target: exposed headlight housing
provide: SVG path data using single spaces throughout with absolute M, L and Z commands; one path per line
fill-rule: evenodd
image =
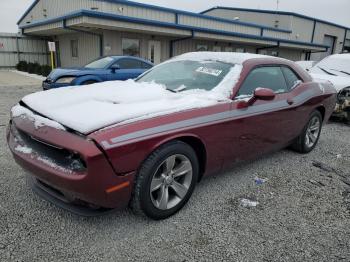
M 338 97 L 338 103 L 340 104 L 344 103 L 345 100 L 350 100 L 350 87 L 347 87 L 343 89 L 338 93 L 337 99 Z
M 61 77 L 63 78 L 59 78 L 56 82 L 57 83 L 65 84 L 69 84 L 73 81 L 74 81 L 76 77 Z

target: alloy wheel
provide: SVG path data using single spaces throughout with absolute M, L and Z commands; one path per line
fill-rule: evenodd
M 191 161 L 185 156 L 180 154 L 175 154 L 177 155 L 172 155 L 166 158 L 158 167 L 152 178 L 150 188 L 150 195 L 153 205 L 157 208 L 161 210 L 167 210 L 172 208 L 179 204 L 185 197 L 188 192 L 192 182 L 193 170 Z
M 319 136 L 321 128 L 321 124 L 320 119 L 316 116 L 314 116 L 310 121 L 308 126 L 305 139 L 305 143 L 308 148 L 310 148 L 314 146 Z

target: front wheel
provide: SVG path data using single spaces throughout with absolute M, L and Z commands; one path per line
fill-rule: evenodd
M 145 215 L 155 220 L 164 219 L 178 212 L 187 202 L 192 194 L 198 178 L 198 160 L 195 152 L 189 145 L 180 141 L 173 141 L 162 146 L 151 154 L 143 163 L 136 177 L 133 195 L 131 202 L 131 207 L 135 213 Z
M 318 111 L 314 111 L 310 116 L 309 120 L 307 124 L 304 128 L 302 132 L 292 145 L 292 148 L 296 151 L 302 153 L 308 153 L 312 151 L 314 149 L 318 142 L 321 132 L 322 126 L 322 122 L 323 122 L 321 113 Z

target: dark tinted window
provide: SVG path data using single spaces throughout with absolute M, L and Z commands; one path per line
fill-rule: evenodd
M 284 74 L 287 84 L 287 85 L 289 89 L 293 89 L 299 82 L 300 84 L 300 79 L 290 68 L 286 67 L 281 67 L 282 70 Z
M 287 85 L 284 76 L 280 67 L 258 67 L 260 68 L 253 69 L 247 77 L 241 87 L 239 91 L 238 95 L 252 95 L 255 89 L 259 87 L 272 89 L 276 93 L 283 93 L 288 91 Z
M 126 59 L 122 59 L 118 60 L 117 64 L 120 66 L 120 69 L 138 69 L 142 68 L 141 61 L 134 59 L 130 59 L 124 58 Z
M 141 63 L 141 67 L 144 69 L 149 69 L 153 67 L 149 64 L 142 62 Z

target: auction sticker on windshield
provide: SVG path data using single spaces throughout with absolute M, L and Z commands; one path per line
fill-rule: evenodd
M 199 67 L 196 71 L 196 72 L 212 75 L 218 77 L 222 72 L 222 70 L 220 70 L 204 67 Z

